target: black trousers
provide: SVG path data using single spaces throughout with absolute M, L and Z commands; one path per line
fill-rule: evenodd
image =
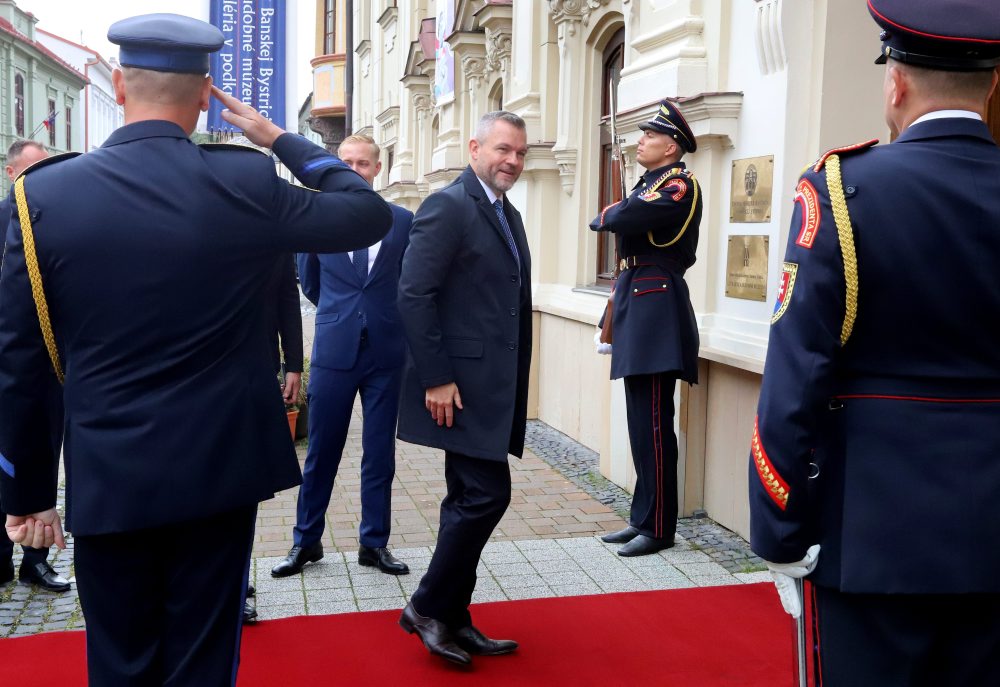
M 242 620 L 257 505 L 202 519 L 157 528 L 112 534 L 74 537 L 77 585 L 86 624 L 89 684 L 98 687 L 190 686 L 231 687 L 236 681 Z
M 815 617 L 812 629 L 822 687 L 996 687 L 1000 682 L 1000 594 L 904 595 L 850 594 L 827 588 L 812 586 Z
M 507 462 L 489 461 L 446 451 L 445 466 L 447 493 L 441 504 L 440 524 L 437 542 L 428 570 L 411 598 L 415 610 L 421 615 L 436 619 L 455 629 L 471 625 L 471 616 L 468 609 L 477 579 L 476 571 L 483 548 L 509 505 L 511 496 L 511 478 Z
M 637 477 L 631 507 L 630 524 L 644 535 L 658 539 L 674 539 L 678 509 L 677 484 L 677 468 L 678 454 L 677 439 L 673 429 L 674 407 L 673 398 L 676 378 L 671 375 L 659 374 L 628 376 L 624 377 L 627 417 L 632 455 Z

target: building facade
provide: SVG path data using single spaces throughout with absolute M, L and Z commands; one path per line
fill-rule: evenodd
M 634 484 L 621 382 L 609 382 L 609 359 L 594 353 L 593 333 L 606 301 L 614 269 L 613 247 L 586 227 L 610 199 L 610 89 L 618 91 L 617 117 L 627 165 L 626 186 L 634 184 L 643 170 L 634 163 L 639 124 L 651 118 L 663 96 L 677 99 L 697 138 L 698 152 L 685 157 L 705 193 L 697 264 L 686 274 L 701 333 L 700 384 L 678 389 L 677 431 L 680 443 L 680 503 L 683 514 L 702 512 L 743 535 L 748 535 L 747 489 L 748 453 L 767 340 L 799 173 L 825 149 L 889 135 L 882 118 L 882 69 L 872 64 L 879 48 L 878 32 L 862 0 L 380 0 L 353 4 L 353 131 L 370 133 L 384 147 L 383 170 L 376 184 L 386 198 L 414 210 L 425 196 L 455 178 L 467 164 L 467 144 L 482 113 L 503 107 L 526 119 L 530 149 L 522 179 L 508 195 L 523 215 L 533 258 L 535 333 L 530 414 L 600 453 L 601 474 L 629 489 Z M 992 115 L 994 131 L 1000 129 L 999 113 Z
M 83 150 L 83 105 L 81 92 L 87 82 L 86 77 L 40 42 L 35 27 L 37 20 L 32 14 L 22 11 L 13 0 L 0 0 L 0 156 L 5 156 L 7 148 L 17 138 L 30 138 L 43 144 L 53 153 Z M 5 194 L 9 185 L 5 174 L 2 181 Z
M 116 103 L 111 77 L 113 67 L 97 51 L 41 29 L 35 29 L 38 41 L 85 76 L 88 82 L 84 87 L 81 99 L 84 107 L 83 118 L 83 133 L 82 150 L 86 152 L 100 147 L 112 132 L 124 124 L 124 108 Z

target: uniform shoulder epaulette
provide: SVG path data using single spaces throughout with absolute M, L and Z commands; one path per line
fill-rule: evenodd
M 82 152 L 67 152 L 47 157 L 40 160 L 25 168 L 18 177 L 26 175 L 44 167 L 82 155 Z
M 879 143 L 879 139 L 872 139 L 870 140 L 843 147 L 834 148 L 824 153 L 815 164 L 812 168 L 814 172 L 818 172 L 822 170 L 825 165 L 827 160 L 833 155 L 837 155 L 842 157 L 846 155 L 859 153 L 867 150 Z
M 198 143 L 199 147 L 209 151 L 216 150 L 225 150 L 246 151 L 258 153 L 270 157 L 269 153 L 254 146 L 236 143 L 217 143 L 207 142 L 205 143 Z

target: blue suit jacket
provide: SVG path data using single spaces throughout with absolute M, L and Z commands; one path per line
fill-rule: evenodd
M 1000 475 L 1000 346 L 983 331 L 1000 318 L 1000 230 L 1000 151 L 982 121 L 952 118 L 913 124 L 892 144 L 842 156 L 843 187 L 853 226 L 857 268 L 856 319 L 846 343 L 841 343 L 849 308 L 844 259 L 828 189 L 829 164 L 806 172 L 800 180 L 776 308 L 774 312 L 750 462 L 751 545 L 766 560 L 785 562 L 800 560 L 811 543 L 822 546 L 813 580 L 850 593 L 1000 593 L 1000 518 L 997 511 Z
M 195 145 L 176 124 L 147 120 L 118 128 L 100 149 L 76 157 L 36 164 L 23 177 L 52 324 L 65 373 L 67 520 L 75 535 L 87 535 L 134 530 L 209 516 L 253 504 L 301 481 L 272 363 L 265 320 L 273 295 L 266 286 L 281 253 L 348 250 L 372 244 L 387 232 L 392 218 L 387 205 L 346 164 L 300 137 L 285 133 L 274 143 L 274 151 L 298 178 L 321 193 L 288 184 L 276 176 L 272 159 L 249 148 Z M 10 224 L 0 286 L 0 484 L 7 511 L 20 516 L 55 506 L 44 380 L 52 375 L 27 277 L 20 222 L 15 218 Z
M 363 325 L 368 329 L 368 345 L 373 348 L 379 368 L 402 366 L 405 348 L 396 300 L 402 257 L 408 243 L 413 213 L 397 205 L 390 205 L 393 213 L 393 226 L 382 242 L 366 281 L 362 283 L 348 253 L 321 254 L 307 253 L 298 255 L 299 278 L 303 292 L 317 307 L 311 366 L 340 370 L 352 369 L 357 359 Z

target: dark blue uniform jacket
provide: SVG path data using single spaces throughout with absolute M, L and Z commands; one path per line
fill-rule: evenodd
M 276 176 L 272 159 L 253 150 L 197 147 L 175 123 L 145 120 L 116 130 L 99 151 L 31 168 L 24 178 L 46 297 L 65 375 L 67 522 L 75 534 L 88 535 L 132 530 L 208 516 L 257 502 L 301 481 L 273 369 L 266 327 L 269 279 L 279 254 L 304 251 L 344 251 L 372 244 L 387 232 L 392 218 L 388 207 L 360 177 L 333 156 L 297 136 L 285 134 L 276 141 L 273 151 L 303 182 L 323 192 L 289 185 Z M 42 339 L 26 271 L 20 222 L 10 223 L 0 288 L 0 483 L 6 509 L 15 515 L 36 512 L 56 504 L 43 382 L 53 373 Z
M 856 317 L 844 344 L 853 279 L 839 241 L 828 188 L 829 164 L 804 174 L 799 185 L 771 333 L 750 462 L 751 541 L 754 551 L 765 559 L 782 563 L 801 559 L 810 544 L 822 545 L 814 581 L 850 593 L 963 593 L 1000 591 L 1000 509 L 1000 349 L 994 337 L 985 335 L 1000 318 L 1000 152 L 982 121 L 951 118 L 913 124 L 893 143 L 842 157 L 843 185 L 853 227 L 857 266 Z
M 607 208 L 589 224 L 592 230 L 615 232 L 618 252 L 620 259 L 637 259 L 616 278 L 613 295 L 613 325 L 614 337 L 611 368 L 612 379 L 633 375 L 660 373 L 675 373 L 679 379 L 696 384 L 699 341 L 698 327 L 684 276 L 685 271 L 695 262 L 702 208 L 700 186 L 681 161 L 645 173 L 626 199 Z

